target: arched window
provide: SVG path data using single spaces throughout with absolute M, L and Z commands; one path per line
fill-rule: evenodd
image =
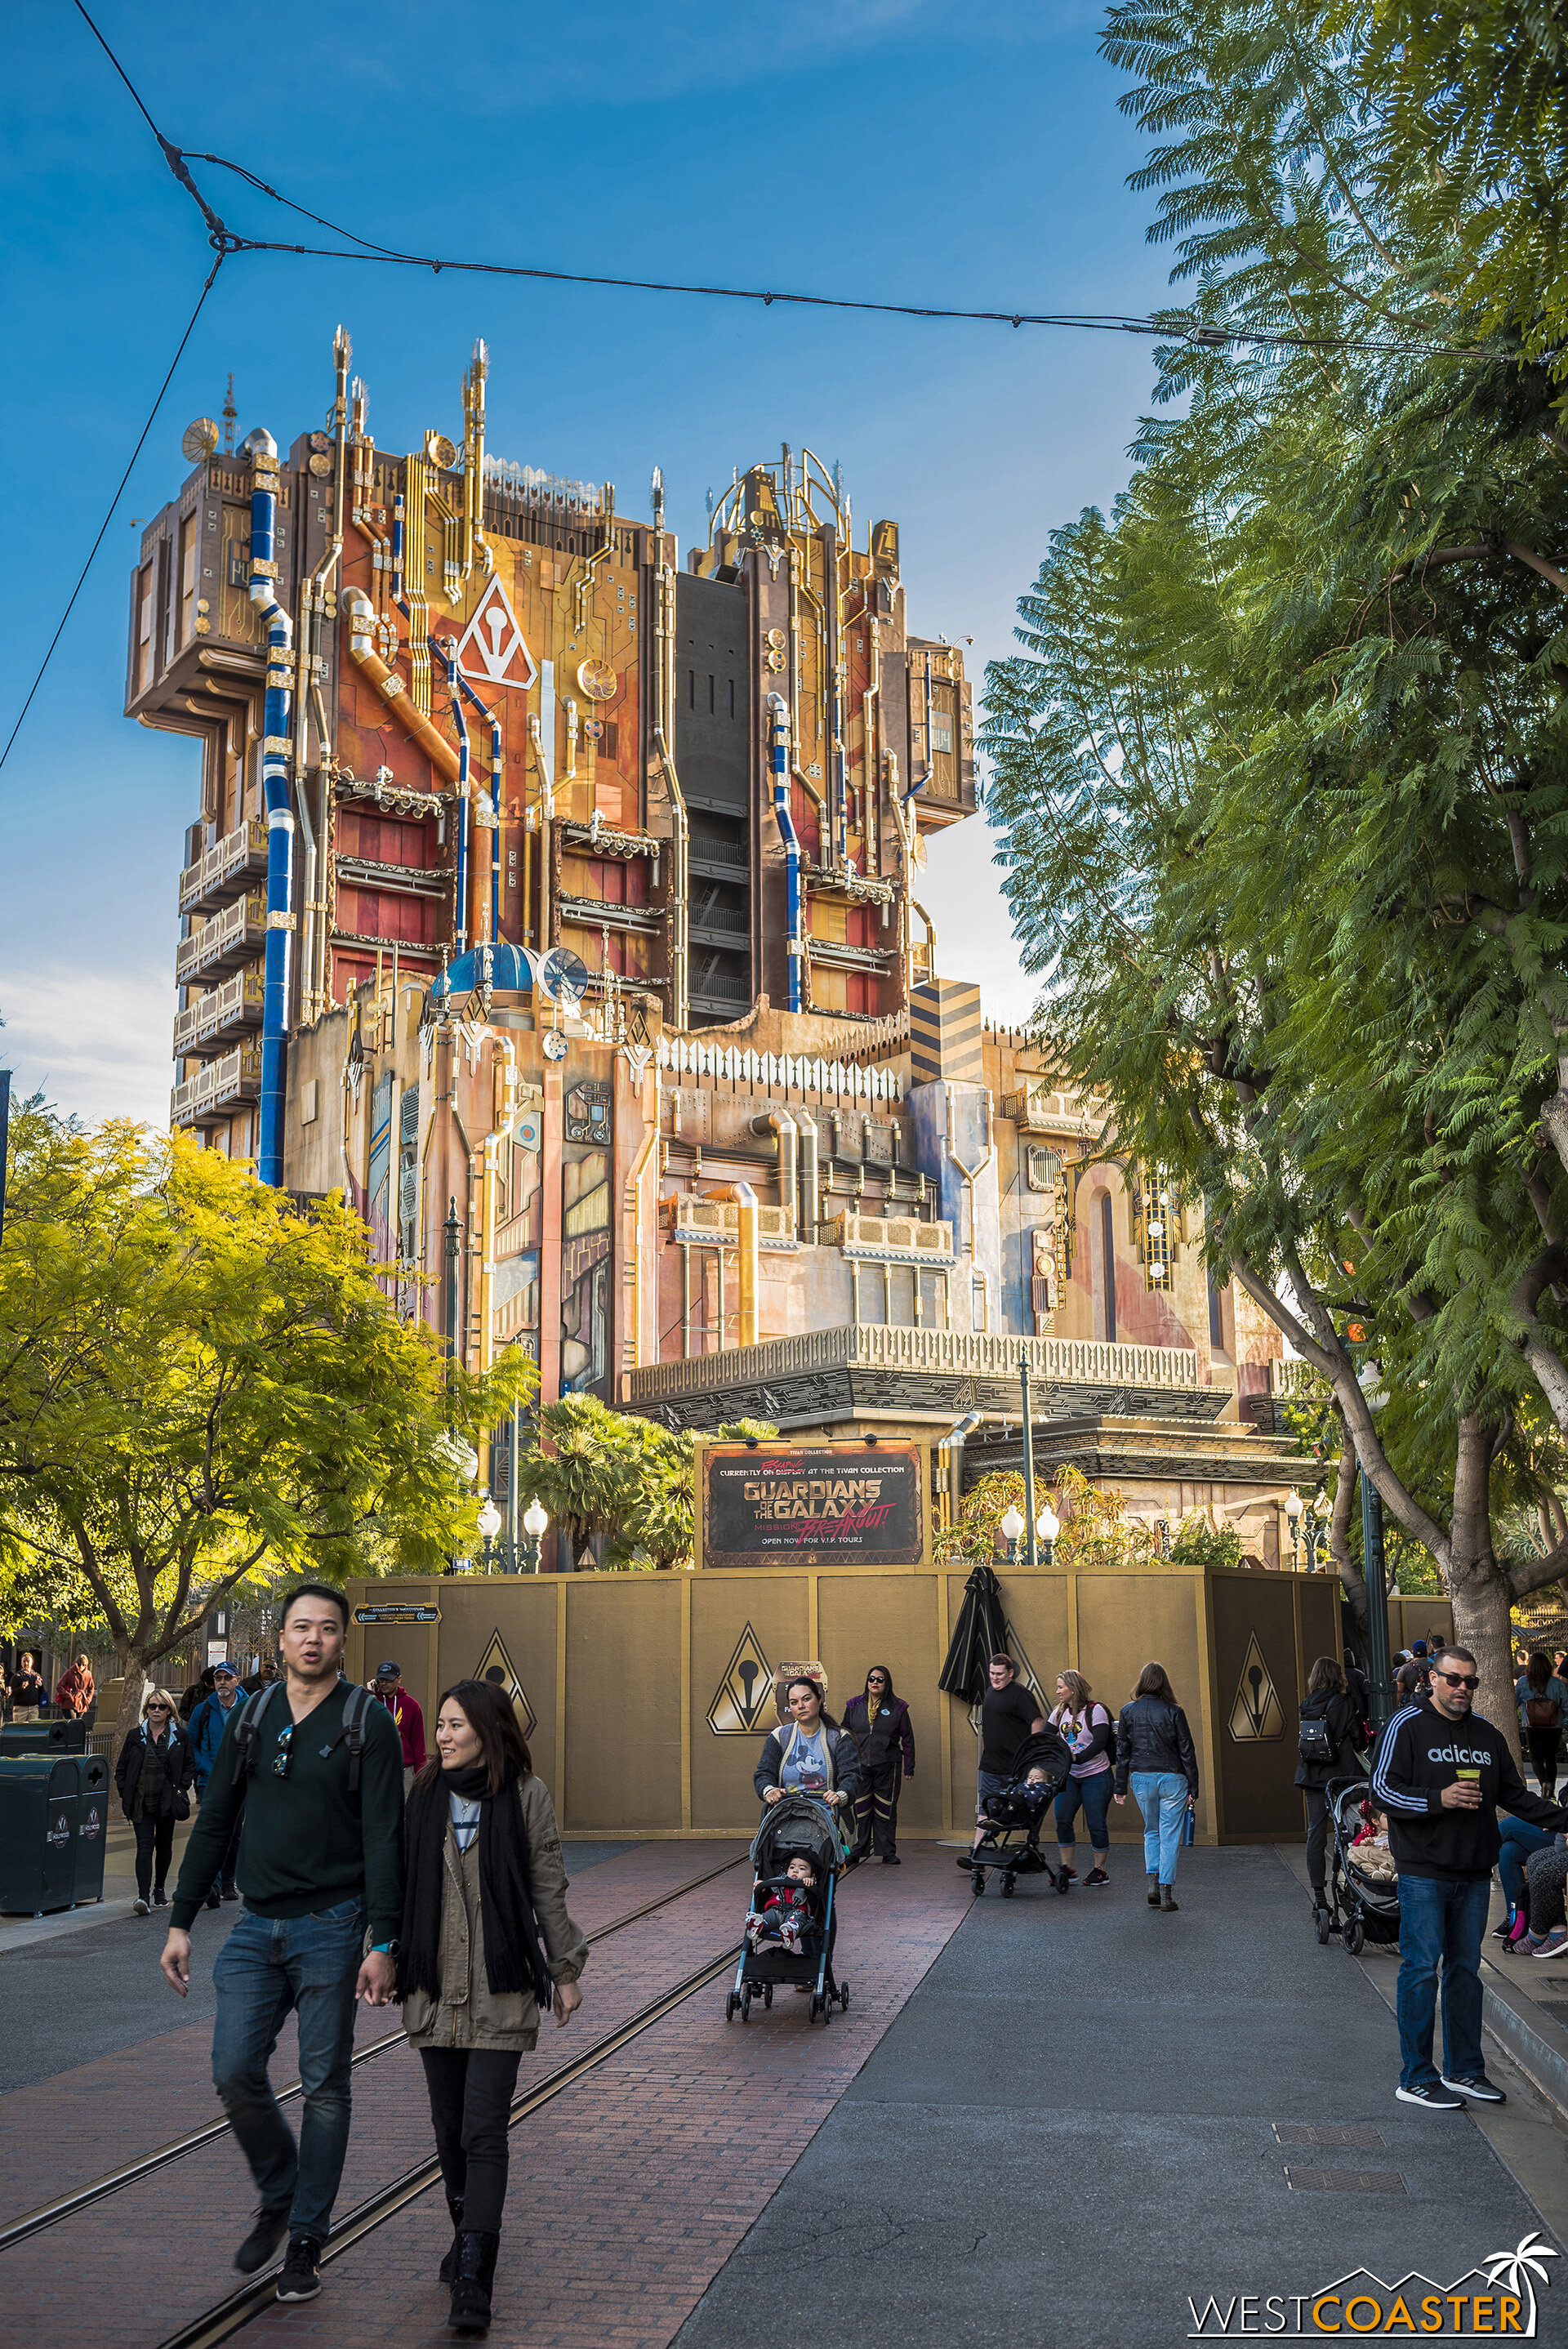
M 1095 1338 L 1111 1344 L 1117 1341 L 1115 1288 L 1115 1239 L 1113 1201 L 1108 1189 L 1100 1188 L 1095 1194 L 1090 1216 L 1092 1301 Z

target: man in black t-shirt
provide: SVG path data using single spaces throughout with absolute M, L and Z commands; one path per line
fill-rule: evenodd
M 981 1744 L 977 1786 L 977 1822 L 985 1819 L 988 1797 L 1000 1792 L 1014 1775 L 1016 1758 L 1029 1737 L 1039 1733 L 1045 1725 L 1043 1712 L 1033 1692 L 1017 1682 L 1015 1661 L 1005 1651 L 994 1653 L 989 1665 L 989 1687 L 982 1704 Z M 984 1830 L 977 1823 L 974 1844 L 978 1847 Z

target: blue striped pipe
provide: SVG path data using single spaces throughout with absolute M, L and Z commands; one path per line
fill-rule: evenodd
M 269 433 L 258 429 L 244 442 L 253 462 L 250 602 L 268 625 L 268 663 L 264 703 L 262 779 L 268 829 L 267 926 L 265 945 L 258 1174 L 263 1183 L 280 1188 L 284 1178 L 284 1143 L 293 904 L 293 849 L 295 824 L 287 774 L 291 699 L 288 657 L 292 643 L 292 624 L 276 594 L 275 527 L 278 476 L 276 446 Z
M 483 702 L 459 670 L 457 677 L 462 691 L 491 730 L 491 808 L 494 823 L 491 831 L 491 937 L 496 943 L 500 941 L 500 832 L 501 781 L 504 761 L 501 727 L 498 717 Z
M 786 849 L 788 908 L 789 1009 L 792 1013 L 801 1010 L 801 967 L 803 957 L 800 891 L 800 857 L 799 842 L 790 812 L 788 765 L 789 716 L 787 705 L 780 695 L 771 693 L 767 698 L 771 719 L 771 750 L 774 810 Z

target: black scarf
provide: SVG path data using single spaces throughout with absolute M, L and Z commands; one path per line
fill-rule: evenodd
M 440 1997 L 440 1918 L 449 1795 L 480 1802 L 479 1841 L 481 1927 L 487 1982 L 492 1994 L 514 1993 L 531 1988 L 542 2011 L 550 2003 L 552 1985 L 539 1941 L 532 1904 L 529 1855 L 515 1766 L 510 1766 L 500 1793 L 491 1796 L 486 1766 L 476 1765 L 442 1772 L 412 1790 L 406 1814 L 407 1861 L 405 1903 L 397 1987 L 399 1999 L 418 1990 Z

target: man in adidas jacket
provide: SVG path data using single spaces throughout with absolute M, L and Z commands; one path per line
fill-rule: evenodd
M 356 2000 L 384 2005 L 391 1996 L 402 1914 L 402 1746 L 389 1713 L 340 1676 L 347 1609 L 340 1590 L 304 1583 L 283 1600 L 280 1644 L 285 1676 L 231 1713 L 180 1875 L 161 1969 L 182 1997 L 190 1986 L 191 1930 L 242 1807 L 238 1873 L 244 1908 L 213 1964 L 216 2002 L 212 2061 L 215 2086 L 260 2190 L 261 2209 L 234 2264 L 254 2275 L 289 2238 L 277 2299 L 308 2301 L 320 2292 L 317 2270 L 347 2148 Z M 268 2081 L 267 2062 L 289 2010 L 296 2012 L 303 2111 L 297 2147 Z
M 1479 1677 L 1470 1651 L 1449 1645 L 1433 1655 L 1430 1698 L 1407 1703 L 1393 1715 L 1384 1733 L 1373 1772 L 1373 1799 L 1386 1810 L 1399 1889 L 1401 1960 L 1396 2001 L 1402 2053 L 1398 2099 L 1435 2109 L 1457 2109 L 1467 2097 L 1501 2104 L 1504 2095 L 1486 2078 L 1480 2039 L 1482 1995 L 1479 1969 L 1492 1868 L 1500 1852 L 1497 1807 L 1552 1830 L 1568 1826 L 1568 1813 L 1527 1791 L 1504 1735 L 1471 1711 Z M 1442 1980 L 1444 2063 L 1440 2076 L 1431 2061 L 1439 1967 Z

